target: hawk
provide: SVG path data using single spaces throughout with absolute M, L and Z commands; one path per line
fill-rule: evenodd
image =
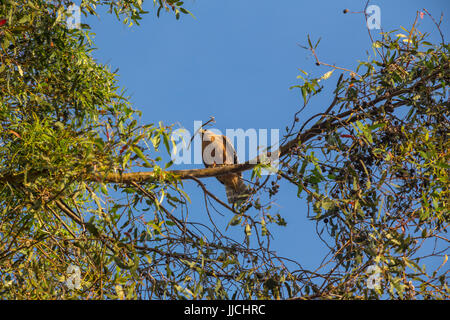
M 237 164 L 238 162 L 237 154 L 231 142 L 226 136 L 215 134 L 208 130 L 200 129 L 200 135 L 202 139 L 202 160 L 206 168 L 213 167 Z M 233 205 L 239 205 L 246 201 L 250 195 L 250 190 L 244 182 L 242 178 L 242 173 L 231 173 L 215 177 L 225 186 L 228 202 Z

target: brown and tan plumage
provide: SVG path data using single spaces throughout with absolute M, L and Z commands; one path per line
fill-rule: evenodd
M 235 150 L 228 138 L 226 136 L 215 134 L 211 131 L 202 129 L 200 132 L 202 139 L 202 156 L 203 162 L 206 167 L 211 167 L 224 166 L 238 163 L 237 155 Z M 248 199 L 250 194 L 248 186 L 244 182 L 242 178 L 242 173 L 232 173 L 216 177 L 225 187 L 228 201 L 230 204 L 239 205 Z

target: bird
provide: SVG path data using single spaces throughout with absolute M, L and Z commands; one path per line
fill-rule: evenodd
M 207 168 L 231 165 L 238 163 L 237 153 L 229 139 L 224 135 L 216 134 L 209 130 L 201 129 L 200 132 L 202 143 L 202 159 L 204 164 Z M 238 173 L 231 173 L 219 176 L 216 177 L 218 181 L 222 183 L 225 187 L 228 202 L 234 206 L 239 206 L 249 198 L 250 194 L 250 189 L 243 180 L 241 171 Z

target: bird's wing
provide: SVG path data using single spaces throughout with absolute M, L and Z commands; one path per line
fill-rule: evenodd
M 225 159 L 224 163 L 227 164 L 238 164 L 239 162 L 237 153 L 230 140 L 227 136 L 223 135 L 224 146 L 226 149 L 225 153 L 227 156 L 223 158 Z M 240 172 L 235 174 L 239 176 L 240 177 L 242 177 L 242 172 Z
M 237 155 L 237 153 L 230 140 L 227 136 L 223 135 L 222 137 L 225 150 L 226 157 L 224 157 L 224 164 L 235 164 L 239 163 Z

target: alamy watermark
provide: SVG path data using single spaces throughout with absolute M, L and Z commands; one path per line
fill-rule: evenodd
M 68 16 L 66 20 L 66 24 L 68 29 L 80 29 L 81 27 L 81 14 L 80 7 L 77 5 L 72 3 L 68 8 L 66 12 Z
M 379 267 L 376 265 L 370 265 L 367 269 L 367 274 L 369 274 L 370 275 L 367 280 L 366 284 L 368 289 L 379 289 L 380 287 L 381 275 Z
M 232 164 L 248 162 L 252 164 L 261 163 L 267 164 L 273 169 L 278 169 L 279 129 L 256 129 L 252 128 L 245 130 L 241 128 L 233 129 L 226 129 L 224 133 L 217 129 L 207 129 L 207 133 L 203 134 L 199 133 L 202 126 L 202 121 L 194 121 L 194 129 L 193 134 L 186 129 L 182 128 L 174 131 L 171 137 L 174 144 L 172 149 L 171 158 L 174 164 L 200 164 L 205 163 L 209 165 L 216 164 Z M 219 143 L 211 143 L 203 148 L 202 143 L 206 141 L 212 142 L 213 136 L 224 136 L 227 138 Z M 233 157 L 235 150 L 237 158 Z M 264 172 L 265 175 L 271 172 Z
M 375 5 L 371 5 L 366 8 L 366 9 L 365 13 L 366 17 L 367 28 L 370 30 L 377 29 L 381 29 L 381 10 L 379 6 Z
M 76 289 L 78 290 L 81 289 L 81 272 L 79 267 L 71 264 L 68 268 L 66 272 L 68 276 L 65 282 L 66 286 L 71 290 Z

